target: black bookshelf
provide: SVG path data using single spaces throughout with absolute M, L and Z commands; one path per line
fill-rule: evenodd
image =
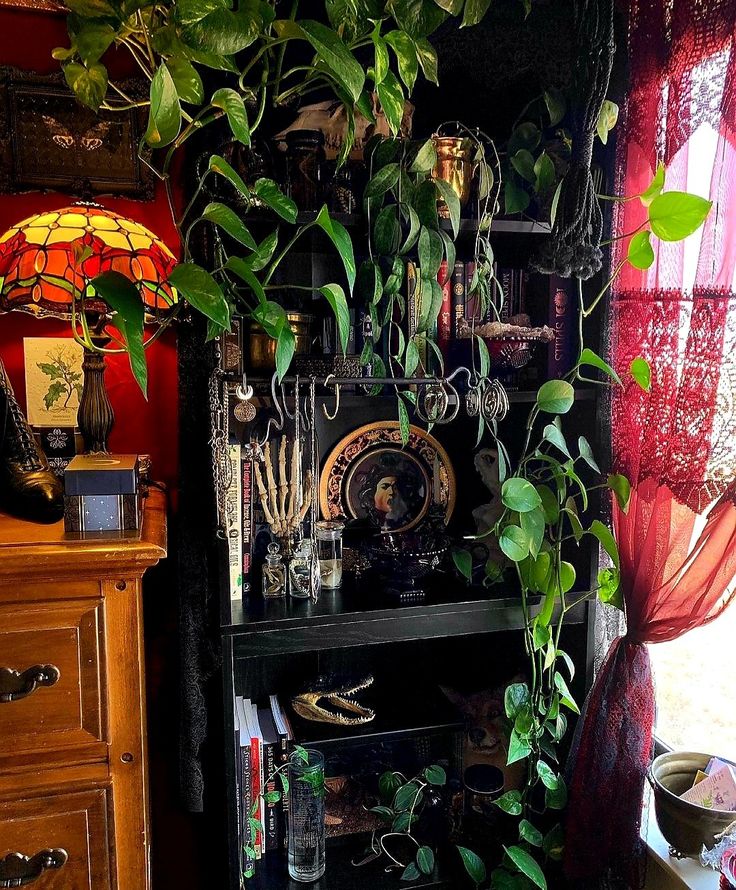
M 494 218 L 491 224 L 490 231 L 495 234 L 528 235 L 540 235 L 549 234 L 551 229 L 549 223 L 525 218 Z M 360 230 L 365 229 L 366 219 L 364 215 L 359 213 L 351 213 L 331 212 L 330 216 L 349 230 Z M 459 235 L 474 234 L 478 231 L 478 223 L 475 219 L 461 218 L 459 228 Z M 317 213 L 313 211 L 303 211 L 298 214 L 296 222 L 301 225 L 308 224 L 316 219 Z M 451 222 L 446 219 L 440 219 L 440 226 L 447 231 L 451 231 Z M 264 214 L 261 218 L 264 222 L 268 219 L 272 221 L 274 217 L 268 217 Z
M 422 688 L 404 696 L 411 706 L 388 712 L 378 708 L 375 722 L 351 729 L 294 720 L 296 742 L 331 750 L 368 743 L 446 734 L 459 738 L 464 726 L 442 695 L 436 680 L 445 659 L 462 671 L 462 658 L 513 674 L 509 653 L 523 653 L 522 631 L 529 616 L 524 614 L 518 591 L 510 582 L 488 588 L 466 585 L 450 569 L 427 580 L 424 600 L 404 605 L 390 597 L 383 582 L 357 583 L 347 571 L 342 589 L 322 592 L 316 603 L 287 598 L 265 601 L 259 593 L 260 576 L 254 573 L 255 592 L 241 602 L 230 603 L 224 584 L 221 605 L 223 712 L 228 839 L 228 890 L 240 890 L 232 704 L 234 694 L 261 699 L 275 692 L 283 704 L 296 687 L 326 666 L 376 663 L 385 678 L 385 661 L 396 658 L 398 677 L 416 660 L 435 668 Z M 410 883 L 400 883 L 400 872 L 386 873 L 385 862 L 356 867 L 353 863 L 366 850 L 366 837 L 328 840 L 326 876 L 311 886 L 316 890 L 372 890 L 380 888 L 459 888 L 465 884 L 455 850 L 438 857 L 435 872 Z M 592 678 L 597 553 L 592 546 L 576 549 L 577 590 L 568 593 L 563 644 L 579 668 L 571 689 L 581 702 Z M 317 433 L 323 458 L 343 435 L 364 423 L 396 418 L 396 396 L 388 386 L 380 396 L 364 395 L 361 378 L 341 386 L 338 420 L 325 422 L 320 406 L 335 407 L 335 390 L 318 385 Z M 461 412 L 457 422 L 431 430 L 447 450 L 458 477 L 458 514 L 469 514 L 479 487 L 471 457 L 478 426 Z M 549 225 L 528 219 L 494 219 L 490 231 L 499 264 L 524 268 L 549 230 Z M 326 235 L 314 226 L 291 261 L 305 281 L 332 280 L 324 276 L 343 274 Z M 245 890 L 296 890 L 299 885 L 289 879 L 285 854 L 272 852 L 258 863 L 255 878 L 245 883 Z M 523 436 L 525 415 L 537 396 L 538 383 L 527 382 L 507 389 L 511 409 L 503 435 L 513 451 L 515 440 Z M 568 422 L 594 443 L 600 388 L 591 386 L 578 388 Z M 362 213 L 331 215 L 348 229 L 356 245 L 364 244 L 367 222 Z M 270 376 L 246 374 L 266 417 L 270 409 Z M 459 237 L 466 255 L 479 228 L 472 219 L 461 219 Z M 242 442 L 255 431 L 231 418 L 231 433 Z M 253 221 L 253 231 L 275 221 L 265 212 Z M 449 533 L 458 540 L 470 531 L 454 521 Z M 298 224 L 314 222 L 315 212 L 298 214 Z M 454 380 L 462 400 L 464 378 Z M 219 564 L 227 572 L 227 555 L 224 551 Z M 540 609 L 540 602 L 531 602 L 532 617 Z M 232 374 L 231 383 L 241 382 L 240 375 Z
M 386 873 L 386 860 L 359 866 L 352 864 L 364 858 L 370 839 L 366 836 L 358 836 L 348 839 L 328 839 L 326 848 L 327 868 L 324 877 L 317 882 L 307 885 L 313 890 L 374 890 L 393 886 L 404 887 L 414 890 L 456 890 L 464 885 L 465 881 L 459 871 L 447 861 L 450 857 L 439 857 L 433 873 L 411 882 L 400 882 L 401 870 Z M 305 885 L 294 882 L 289 878 L 285 856 L 269 856 L 257 863 L 255 877 L 245 885 L 251 890 L 274 890 L 282 887 L 294 890 Z
M 348 583 L 343 589 L 322 593 L 317 603 L 286 598 L 267 601 L 258 596 L 247 597 L 243 603 L 233 604 L 231 621 L 223 626 L 223 633 L 234 637 L 233 646 L 237 657 L 249 658 L 298 652 L 381 644 L 389 642 L 491 633 L 522 630 L 524 623 L 524 616 L 518 595 L 490 595 L 485 589 L 460 586 L 451 580 L 440 587 L 444 592 L 431 592 L 424 603 L 413 605 L 399 605 L 390 597 L 379 592 L 372 596 L 363 595 Z M 566 623 L 582 623 L 586 620 L 587 604 L 584 591 L 568 594 L 569 601 L 576 604 L 567 612 Z M 536 612 L 540 606 L 538 601 L 531 611 Z

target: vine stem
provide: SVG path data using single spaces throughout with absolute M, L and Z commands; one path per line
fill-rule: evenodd
M 581 319 L 580 326 L 582 343 L 582 319 L 589 317 L 598 305 L 620 273 L 627 260 L 623 258 L 620 262 L 609 279 L 588 307 L 583 308 L 581 303 Z M 582 282 L 581 284 L 581 295 L 582 293 Z
M 317 223 L 313 221 L 300 227 L 271 265 L 263 281 L 264 288 L 269 283 L 276 269 L 280 263 L 288 253 L 299 238 Z

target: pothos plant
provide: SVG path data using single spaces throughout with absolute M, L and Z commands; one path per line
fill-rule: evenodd
M 369 810 L 379 816 L 386 824 L 385 830 L 377 830 L 372 833 L 370 845 L 371 852 L 377 856 L 384 856 L 389 860 L 391 868 L 402 869 L 401 880 L 411 881 L 432 873 L 435 866 L 435 852 L 430 846 L 420 843 L 412 833 L 413 826 L 419 820 L 424 798 L 425 789 L 429 786 L 442 787 L 446 785 L 447 777 L 444 768 L 437 764 L 431 764 L 410 780 L 399 771 L 386 771 L 379 778 L 380 803 Z M 397 858 L 387 847 L 387 843 L 393 837 L 407 838 L 414 844 L 414 853 L 411 861 L 405 862 Z
M 266 805 L 273 805 L 289 794 L 290 784 L 286 773 L 290 764 L 286 761 L 264 778 L 263 789 L 251 806 L 246 818 L 247 833 L 243 847 L 244 860 L 247 863 L 242 876 L 243 880 L 248 880 L 254 877 L 257 857 L 253 844 L 258 835 L 263 829 L 263 823 L 257 818 L 259 811 L 263 812 Z M 296 780 L 310 785 L 313 796 L 320 799 L 325 797 L 326 793 L 323 770 L 307 771 Z M 309 766 L 309 751 L 298 744 L 293 744 L 290 754 L 305 766 Z M 274 785 L 277 777 L 281 788 L 280 792 L 274 786 L 271 791 L 266 789 Z
M 369 315 L 371 336 L 366 338 L 360 358 L 361 365 L 371 367 L 373 376 L 409 377 L 430 374 L 435 366 L 443 373 L 444 359 L 436 341 L 437 322 L 443 301 L 442 287 L 453 272 L 461 220 L 460 200 L 450 183 L 432 175 L 438 159 L 433 138 L 418 142 L 376 136 L 366 145 L 366 159 L 370 177 L 364 192 L 364 209 L 369 223 L 368 257 L 360 266 L 357 288 Z M 493 215 L 497 208 L 500 185 L 498 159 L 492 141 L 478 130 L 472 131 L 456 122 L 455 129 L 471 146 L 470 159 L 478 185 L 475 211 L 474 274 L 467 293 L 477 296 L 483 315 L 500 291 L 493 275 L 494 258 L 489 236 Z M 396 387 L 401 435 L 407 442 L 409 430 L 409 406 L 416 397 L 410 389 Z M 409 262 L 414 263 L 415 279 L 411 296 L 414 306 L 407 305 L 408 288 L 404 287 Z M 407 314 L 415 315 L 411 325 L 404 323 Z M 438 206 L 446 208 L 446 221 L 438 212 Z M 439 273 L 444 261 L 445 279 Z
M 274 269 L 307 228 L 297 228 L 279 253 L 279 230 L 257 244 L 237 212 L 222 202 L 212 202 L 197 214 L 195 200 L 202 182 L 181 215 L 177 215 L 171 175 L 173 158 L 190 138 L 221 117 L 227 119 L 233 138 L 247 146 L 272 109 L 290 106 L 317 90 L 330 89 L 344 106 L 348 127 L 339 162 L 346 160 L 354 140 L 356 111 L 374 123 L 374 94 L 394 134 L 399 131 L 406 97 L 411 93 L 419 73 L 437 83 L 437 55 L 428 38 L 449 16 L 462 16 L 461 26 L 477 24 L 490 6 L 487 0 L 325 0 L 325 22 L 299 17 L 299 0 L 293 0 L 286 19 L 272 0 L 202 0 L 68 0 L 69 46 L 53 50 L 71 89 L 80 102 L 95 110 L 126 111 L 136 106 L 148 109 L 148 124 L 140 146 L 156 150 L 150 163 L 165 185 L 173 218 L 182 241 L 182 261 L 170 278 L 181 299 L 207 317 L 210 337 L 230 328 L 231 312 L 236 308 L 255 318 L 277 342 L 277 370 L 283 376 L 294 352 L 294 341 L 282 306 L 267 294 Z M 145 390 L 141 300 L 134 284 L 114 272 L 106 272 L 88 281 L 79 308 L 87 297 L 101 298 L 112 310 L 136 379 Z M 297 209 L 272 180 L 262 178 L 249 188 L 223 159 L 213 155 L 204 176 L 224 175 L 244 198 L 272 208 L 286 223 L 294 224 Z M 191 228 L 202 222 L 214 224 L 247 251 L 244 255 L 230 256 L 209 271 L 194 262 L 189 250 Z M 108 72 L 106 53 L 113 47 L 128 54 L 150 85 L 148 98 L 136 101 Z M 346 232 L 323 208 L 314 223 L 327 233 L 342 258 L 350 288 L 355 276 L 352 246 Z M 333 283 L 320 289 L 335 314 L 342 347 L 347 343 L 347 304 L 342 286 Z M 84 329 L 83 336 L 87 348 L 105 351 Z
M 665 168 L 660 164 L 650 186 L 641 195 L 613 200 L 639 200 L 648 213 L 636 230 L 619 236 L 627 241 L 625 254 L 600 292 L 588 302 L 579 281 L 580 348 L 574 368 L 563 378 L 542 383 L 527 420 L 523 445 L 514 462 L 495 431 L 503 512 L 492 531 L 519 578 L 524 619 L 524 645 L 529 665 L 528 682 L 511 684 L 505 692 L 505 712 L 511 728 L 507 763 L 526 762 L 525 787 L 507 792 L 496 803 L 502 810 L 518 818 L 518 842 L 505 848 L 503 863 L 491 873 L 491 888 L 546 888 L 545 863 L 562 857 L 564 841 L 562 828 L 549 815 L 565 808 L 568 793 L 558 761 L 557 747 L 567 732 L 567 712 L 580 713 L 569 687 L 574 675 L 574 663 L 560 645 L 565 617 L 585 594 L 574 596 L 576 569 L 563 555 L 565 549 L 592 537 L 608 556 L 611 565 L 598 573 L 595 593 L 600 601 L 622 609 L 619 554 L 612 531 L 599 519 L 587 520 L 591 492 L 609 489 L 623 512 L 629 508 L 630 483 L 622 474 L 603 475 L 588 440 L 581 435 L 574 444 L 566 439 L 563 419 L 574 404 L 576 383 L 622 386 L 622 379 L 606 361 L 583 343 L 583 327 L 626 264 L 646 270 L 656 259 L 650 240 L 681 241 L 701 226 L 711 207 L 710 202 L 695 195 L 677 191 L 664 192 Z M 650 386 L 650 368 L 643 358 L 635 358 L 627 372 L 646 391 Z M 477 887 L 484 883 L 482 863 L 468 868 Z M 499 567 L 491 563 L 486 567 L 489 580 L 498 579 Z M 456 559 L 457 566 L 470 578 L 469 559 Z M 600 371 L 603 380 L 590 375 Z
M 571 133 L 565 125 L 568 104 L 565 92 L 549 86 L 528 102 L 517 117 L 503 152 L 503 191 L 504 213 L 511 214 L 525 212 L 533 200 L 541 203 L 554 202 L 556 191 L 569 165 L 572 144 Z M 617 123 L 619 108 L 612 100 L 604 100 L 598 115 L 596 134 L 603 144 L 607 143 L 609 133 Z

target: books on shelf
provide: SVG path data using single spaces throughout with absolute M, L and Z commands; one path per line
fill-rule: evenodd
M 499 285 L 492 294 L 495 299 L 496 306 L 489 305 L 484 308 L 476 278 L 476 264 L 473 260 L 465 262 L 457 261 L 448 276 L 446 260 L 441 264 L 437 279 L 442 289 L 442 303 L 438 319 L 437 342 L 445 356 L 451 341 L 457 338 L 459 320 L 474 321 L 478 324 L 499 320 L 507 323 L 512 317 L 526 312 L 527 273 L 521 268 L 498 268 L 494 271 Z M 503 296 L 499 300 L 498 288 Z
M 243 697 L 236 695 L 235 704 L 235 723 L 238 728 L 238 758 L 240 766 L 238 795 L 240 803 L 239 825 L 240 829 L 242 869 L 244 873 L 248 873 L 254 867 L 254 861 L 257 856 L 249 855 L 247 850 L 257 851 L 256 842 L 250 819 L 253 805 L 252 758 L 251 736 Z
M 236 775 L 237 810 L 241 853 L 241 867 L 245 873 L 252 869 L 256 860 L 273 851 L 282 849 L 286 842 L 286 814 L 288 810 L 288 794 L 275 801 L 266 802 L 268 792 L 282 791 L 281 783 L 275 776 L 276 769 L 287 760 L 292 732 L 290 724 L 276 696 L 270 696 L 267 706 L 259 707 L 249 698 L 235 696 L 234 717 L 237 768 Z

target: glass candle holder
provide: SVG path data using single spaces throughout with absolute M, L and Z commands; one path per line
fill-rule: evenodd
M 325 803 L 324 758 L 320 752 L 313 749 L 301 749 L 290 754 L 288 770 L 289 786 L 288 845 L 288 871 L 291 878 L 299 882 L 312 882 L 321 878 L 325 871 Z
M 320 570 L 321 586 L 326 589 L 334 589 L 340 587 L 342 582 L 342 535 L 345 524 L 339 521 L 325 520 L 316 523 L 316 533 Z

